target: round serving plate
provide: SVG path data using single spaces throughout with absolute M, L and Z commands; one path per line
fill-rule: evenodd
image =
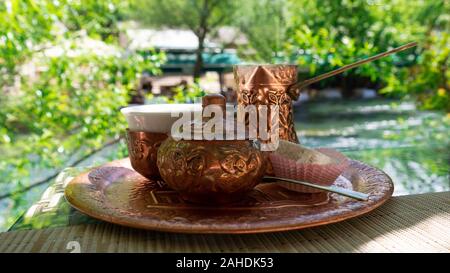
M 364 214 L 383 204 L 393 194 L 393 184 L 390 178 L 380 170 L 357 161 L 351 161 L 350 167 L 335 181 L 335 185 L 352 189 L 369 194 L 369 201 L 360 201 L 334 194 L 322 193 L 307 194 L 291 191 L 275 183 L 264 183 L 259 185 L 242 201 L 224 206 L 213 206 L 193 204 L 183 201 L 177 193 L 169 188 L 161 181 L 150 181 L 139 174 L 132 169 L 128 158 L 108 163 L 78 176 L 69 182 L 65 190 L 66 199 L 75 208 L 88 215 L 101 220 L 130 227 L 171 232 L 190 233 L 254 233 L 293 230 L 337 222 Z

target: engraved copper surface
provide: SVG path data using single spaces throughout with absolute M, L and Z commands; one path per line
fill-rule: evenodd
M 265 155 L 255 147 L 251 141 L 245 140 L 220 140 L 206 141 L 194 140 L 181 140 L 177 141 L 171 138 L 169 138 L 162 143 L 159 150 L 157 163 L 161 176 L 164 180 L 172 189 L 177 190 L 184 199 L 194 202 L 203 203 L 226 203 L 235 201 L 241 199 L 245 194 L 256 186 L 260 181 L 265 172 L 267 159 Z
M 299 91 L 297 88 L 291 88 L 297 81 L 297 66 L 293 65 L 240 65 L 234 67 L 234 75 L 237 86 L 237 100 L 238 104 L 246 106 L 251 104 L 256 105 L 278 105 L 280 113 L 279 120 L 279 134 L 280 138 L 286 140 L 297 143 L 299 142 L 294 126 L 292 102 L 298 99 Z M 268 120 L 270 120 L 270 111 L 268 111 Z
M 173 189 L 179 192 L 184 199 L 195 203 L 220 204 L 234 202 L 241 199 L 244 195 L 255 187 L 261 180 L 266 168 L 267 156 L 262 153 L 251 140 L 187 140 L 183 139 L 179 140 L 170 137 L 160 145 L 157 163 L 162 179 Z M 226 105 L 224 96 L 217 94 L 209 94 L 202 97 L 202 107 L 213 105 L 220 106 L 225 117 Z M 202 126 L 208 122 L 209 118 L 204 117 Z
M 127 158 L 106 164 L 76 177 L 67 186 L 65 192 L 66 198 L 73 207 L 93 217 L 110 222 L 131 227 L 162 231 L 192 233 L 252 233 L 291 230 L 327 224 L 340 221 L 366 213 L 381 205 L 392 195 L 393 187 L 391 179 L 382 171 L 357 161 L 351 161 L 351 165 L 335 183 L 340 186 L 352 188 L 370 195 L 369 201 L 359 201 L 334 194 L 317 193 L 313 194 L 296 193 L 274 184 L 259 184 L 240 202 L 218 207 L 214 206 L 203 206 L 185 202 L 178 193 L 169 189 L 162 181 L 149 181 L 131 169 L 130 160 Z
M 128 147 L 129 155 L 132 167 L 135 170 L 142 175 L 150 179 L 160 177 L 159 171 L 156 164 L 157 158 L 157 152 L 159 147 L 163 141 L 167 138 L 167 134 L 146 132 L 134 131 L 127 129 L 126 136 Z

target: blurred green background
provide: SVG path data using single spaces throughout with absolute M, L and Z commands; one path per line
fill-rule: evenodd
M 413 0 L 358 0 L 352 1 L 316 0 L 267 0 L 231 1 L 209 0 L 105 0 L 101 1 L 41 0 L 0 0 L 0 194 L 0 231 L 11 225 L 38 197 L 64 167 L 93 165 L 127 156 L 123 135 L 127 123 L 118 110 L 132 102 L 141 91 L 143 75 L 162 77 L 169 74 L 172 55 L 180 52 L 150 45 L 134 48 L 132 41 L 140 36 L 124 38 L 129 27 L 138 24 L 140 29 L 190 31 L 197 47 L 189 52 L 190 66 L 187 72 L 194 81 L 173 88 L 171 96 L 144 93 L 146 102 L 187 102 L 210 90 L 201 87 L 198 80 L 208 67 L 230 68 L 234 63 L 292 63 L 300 65 L 300 78 L 305 79 L 411 41 L 420 42 L 418 47 L 363 66 L 315 84 L 305 91 L 309 98 L 295 104 L 296 129 L 303 144 L 312 147 L 324 146 L 337 148 L 352 158 L 364 161 L 383 169 L 394 179 L 397 194 L 405 194 L 449 190 L 450 75 L 449 64 L 450 36 L 450 3 L 444 0 L 425 1 Z M 370 98 L 358 96 L 358 90 L 372 90 Z M 330 88 L 338 91 L 339 95 L 325 96 Z M 229 39 L 221 39 L 225 30 Z M 220 60 L 219 55 L 229 59 Z

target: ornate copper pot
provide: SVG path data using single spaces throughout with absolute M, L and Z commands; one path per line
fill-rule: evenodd
M 298 100 L 300 90 L 311 84 L 339 74 L 362 65 L 398 52 L 417 46 L 417 42 L 412 42 L 378 54 L 352 63 L 301 82 L 297 81 L 297 65 L 239 65 L 234 67 L 234 75 L 237 86 L 237 103 L 246 106 L 251 104 L 256 105 L 279 105 L 279 135 L 280 139 L 298 143 L 298 139 L 295 131 L 293 118 L 292 101 Z M 270 116 L 270 110 L 267 115 Z
M 297 80 L 297 65 L 239 65 L 234 67 L 234 75 L 237 86 L 237 103 L 244 106 L 251 105 L 279 105 L 279 135 L 280 139 L 286 140 L 297 143 L 299 142 L 294 125 L 292 102 L 298 99 L 299 94 L 299 90 L 296 86 Z M 270 109 L 267 114 L 270 121 Z
M 240 199 L 260 182 L 265 172 L 267 156 L 261 152 L 252 140 L 189 140 L 183 139 L 179 140 L 169 137 L 160 146 L 157 157 L 157 164 L 162 178 L 171 188 L 179 192 L 183 199 L 197 203 L 214 203 L 219 204 L 233 202 Z M 216 95 L 214 96 L 204 96 L 203 106 L 213 103 L 225 108 L 225 97 Z
M 215 203 L 219 204 L 237 201 L 258 184 L 265 172 L 265 166 L 266 158 L 250 141 L 210 140 L 212 141 L 186 140 L 182 140 L 176 141 L 170 137 L 161 144 L 158 154 L 158 160 L 157 162 L 162 179 L 173 189 L 179 192 L 183 199 L 193 202 L 200 203 Z

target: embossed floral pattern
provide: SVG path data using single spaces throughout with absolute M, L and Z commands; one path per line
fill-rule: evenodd
M 299 142 L 294 126 L 292 107 L 292 100 L 296 100 L 299 94 L 298 90 L 291 90 L 289 87 L 297 81 L 297 70 L 295 66 L 267 66 L 237 67 L 234 71 L 235 79 L 238 85 L 237 100 L 238 104 L 246 106 L 251 104 L 256 105 L 279 105 L 279 135 L 281 139 L 288 140 L 294 142 Z M 269 108 L 268 117 L 271 115 Z M 268 128 L 270 131 L 270 123 Z
M 261 164 L 260 163 L 261 159 L 259 158 L 257 153 L 247 149 L 240 150 L 229 150 L 223 151 L 226 156 L 220 161 L 220 165 L 223 171 L 222 177 L 231 177 L 229 176 L 238 177 L 256 171 Z
M 163 142 L 158 152 L 158 158 L 157 163 L 162 177 L 169 187 L 180 192 L 187 199 L 196 202 L 202 202 L 206 200 L 214 202 L 223 202 L 230 199 L 235 198 L 252 189 L 260 180 L 264 174 L 266 165 L 263 154 L 248 141 L 185 141 L 187 140 L 176 141 L 170 138 Z
M 128 131 L 126 135 L 127 142 L 128 146 L 129 155 L 133 168 L 138 172 L 147 178 L 151 178 L 159 176 L 159 172 L 156 164 L 157 156 L 157 152 L 162 142 L 167 136 L 164 134 L 153 133 L 137 132 Z

